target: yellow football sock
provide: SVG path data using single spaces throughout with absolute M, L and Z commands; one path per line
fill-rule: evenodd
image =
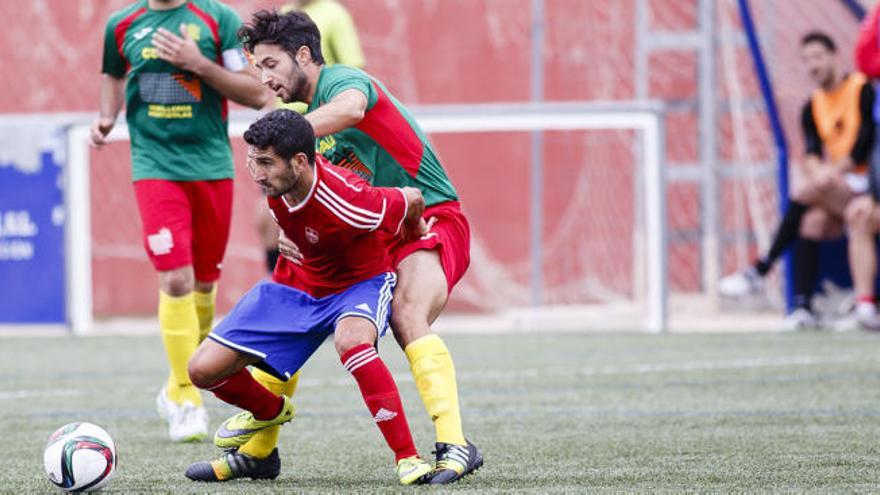
M 215 304 L 218 285 L 214 284 L 212 291 L 207 293 L 197 291 L 193 292 L 195 306 L 199 323 L 199 342 L 205 339 L 212 329 L 212 324 L 215 312 Z
M 425 406 L 434 423 L 438 442 L 462 445 L 466 444 L 463 433 L 460 414 L 454 364 L 447 348 L 439 336 L 432 334 L 420 338 L 410 343 L 405 349 L 418 390 Z
M 269 456 L 277 445 L 281 427 L 281 425 L 266 428 L 258 432 L 247 442 L 243 446 L 239 448 L 239 452 L 255 458 L 264 458 Z M 296 389 L 300 373 L 296 373 L 286 382 L 278 379 L 261 370 L 254 368 L 251 373 L 257 381 L 276 394 L 292 397 Z
M 193 354 L 198 344 L 199 322 L 192 293 L 177 298 L 160 291 L 159 302 L 159 322 L 164 345 L 170 366 L 170 373 L 167 384 L 167 397 L 179 405 L 188 400 L 196 406 L 201 406 L 202 402 L 198 391 L 192 384 L 189 378 L 187 368 L 189 359 Z

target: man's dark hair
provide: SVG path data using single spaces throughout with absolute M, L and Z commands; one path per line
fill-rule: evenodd
M 315 136 L 311 124 L 301 115 L 288 109 L 276 109 L 266 114 L 251 124 L 243 136 L 246 143 L 262 150 L 273 149 L 275 153 L 287 162 L 295 155 L 299 153 L 305 153 L 310 164 L 315 164 Z
M 300 47 L 305 46 L 309 48 L 312 60 L 319 65 L 325 63 L 321 50 L 321 36 L 318 28 L 308 15 L 302 12 L 292 11 L 282 15 L 277 9 L 269 10 L 264 9 L 254 13 L 251 22 L 242 26 L 238 32 L 238 36 L 247 51 L 253 53 L 255 46 L 261 44 L 271 44 L 278 45 L 295 60 L 295 54 Z
M 812 31 L 803 36 L 801 43 L 802 47 L 812 43 L 819 43 L 825 47 L 829 52 L 836 53 L 837 49 L 836 44 L 830 36 L 820 31 Z

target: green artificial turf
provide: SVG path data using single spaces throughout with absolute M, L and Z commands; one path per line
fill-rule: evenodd
M 215 457 L 219 451 L 208 443 L 181 445 L 168 442 L 165 426 L 155 413 L 154 397 L 167 375 L 159 337 L 0 337 L 0 429 L 6 450 L 0 465 L 0 493 L 51 493 L 56 491 L 43 474 L 42 451 L 49 433 L 69 421 L 91 421 L 104 427 L 117 439 L 119 468 L 105 493 L 215 493 L 258 494 L 311 492 L 374 493 L 431 491 L 572 493 L 595 492 L 778 492 L 877 493 L 880 486 L 880 335 L 863 333 L 739 334 L 735 335 L 535 334 L 445 336 L 455 360 L 466 434 L 485 454 L 484 468 L 450 488 L 398 487 L 392 465 L 392 457 L 368 414 L 353 380 L 341 366 L 331 345 L 325 345 L 306 366 L 296 398 L 297 418 L 283 429 L 280 442 L 283 474 L 273 482 L 236 481 L 209 485 L 189 482 L 182 474 L 189 462 Z M 398 379 L 417 446 L 425 456 L 431 455 L 434 431 L 417 395 L 404 355 L 391 338 L 384 339 L 379 351 Z M 206 396 L 212 427 L 236 410 Z

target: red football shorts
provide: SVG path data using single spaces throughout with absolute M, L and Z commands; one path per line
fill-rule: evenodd
M 146 179 L 133 182 L 142 222 L 143 242 L 149 258 L 157 271 L 168 271 L 192 264 L 196 280 L 203 282 L 213 282 L 218 280 L 230 230 L 233 190 L 233 179 L 201 181 L 175 181 L 160 179 Z
M 433 216 L 436 220 L 429 233 L 421 238 L 407 243 L 399 243 L 395 248 L 395 267 L 404 259 L 415 251 L 437 249 L 447 282 L 447 289 L 450 293 L 469 267 L 470 258 L 470 230 L 468 222 L 460 208 L 460 203 L 452 201 L 437 204 L 427 207 L 423 216 L 427 222 Z

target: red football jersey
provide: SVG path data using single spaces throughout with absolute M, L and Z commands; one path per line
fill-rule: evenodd
M 334 166 L 318 155 L 316 159 L 314 182 L 306 199 L 295 205 L 290 205 L 284 197 L 268 198 L 269 209 L 286 236 L 297 245 L 304 257 L 302 266 L 295 265 L 282 257 L 278 260 L 273 276 L 275 282 L 291 286 L 318 298 L 343 291 L 353 285 L 393 269 L 390 248 L 400 230 L 407 211 L 406 197 L 400 188 L 374 188 L 346 169 Z

